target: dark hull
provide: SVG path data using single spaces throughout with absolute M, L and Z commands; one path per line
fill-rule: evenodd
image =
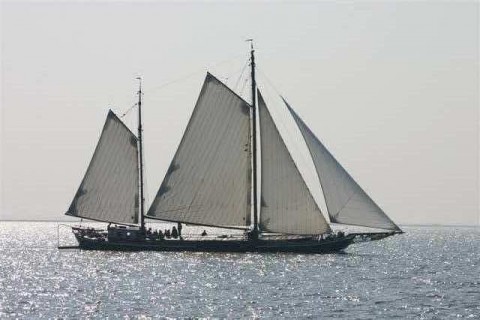
M 332 253 L 342 251 L 354 242 L 354 236 L 346 236 L 338 239 L 326 240 L 299 239 L 293 240 L 258 240 L 254 241 L 244 240 L 173 240 L 151 241 L 115 241 L 115 242 L 97 239 L 77 237 L 80 249 L 93 250 L 126 251 L 179 251 L 202 252 L 280 252 L 303 253 Z

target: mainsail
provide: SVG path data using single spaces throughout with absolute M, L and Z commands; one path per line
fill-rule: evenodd
M 101 221 L 128 224 L 136 224 L 138 220 L 139 179 L 137 143 L 137 138 L 110 109 L 102 133 L 89 166 L 80 186 L 66 214 L 67 215 Z
M 204 84 L 192 115 L 181 142 L 167 172 L 155 198 L 148 212 L 147 217 L 156 219 L 204 225 L 245 228 L 250 225 L 251 164 L 250 157 L 250 105 L 233 92 L 211 74 L 207 74 Z
M 261 203 L 260 226 L 262 231 L 304 235 L 309 234 L 323 234 L 331 230 L 309 190 L 289 152 L 267 108 L 263 98 L 259 91 L 258 93 L 261 145 Z
M 401 230 L 366 193 L 355 181 L 319 140 L 285 100 L 284 101 L 296 122 L 305 140 L 313 159 L 314 164 L 323 190 L 328 211 L 331 222 L 344 224 L 361 226 L 394 230 Z

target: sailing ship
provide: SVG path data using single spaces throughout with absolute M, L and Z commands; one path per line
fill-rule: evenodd
M 110 110 L 90 164 L 66 215 L 109 223 L 107 230 L 95 230 L 81 226 L 71 227 L 81 249 L 103 250 L 207 251 L 234 252 L 287 252 L 322 253 L 342 251 L 356 241 L 378 240 L 403 232 L 366 193 L 325 147 L 285 99 L 283 101 L 306 143 L 323 191 L 329 219 L 324 216 L 291 155 L 273 119 L 255 80 L 255 58 L 252 44 L 250 55 L 252 102 L 246 101 L 213 75 L 208 73 L 184 134 L 150 208 L 145 214 L 142 126 L 142 83 L 138 91 L 138 131 L 137 136 Z M 183 224 L 243 230 L 242 234 L 211 237 L 183 237 L 169 238 L 162 234 L 153 233 L 145 227 L 145 218 Z M 381 231 L 361 233 L 333 233 L 331 223 L 368 227 Z M 257 152 L 260 151 L 260 171 L 257 167 Z M 257 126 L 261 137 L 257 147 Z

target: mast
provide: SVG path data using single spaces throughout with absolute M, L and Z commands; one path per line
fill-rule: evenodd
M 252 171 L 253 177 L 253 213 L 254 217 L 253 236 L 254 240 L 258 237 L 259 229 L 258 225 L 257 196 L 257 146 L 256 121 L 256 92 L 255 69 L 255 61 L 253 45 L 253 39 L 248 39 L 251 45 L 251 64 L 250 62 L 251 69 L 251 73 L 252 107 L 252 139 L 253 137 L 252 143 L 253 165 Z
M 142 77 L 136 77 L 139 81 L 138 100 L 138 128 L 139 150 L 139 159 L 140 193 L 140 229 L 145 231 L 144 212 L 144 196 L 143 175 L 143 149 L 142 130 L 143 132 L 142 125 L 142 115 L 141 111 L 142 99 Z

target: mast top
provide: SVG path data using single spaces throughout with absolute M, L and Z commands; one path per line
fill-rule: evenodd
M 135 78 L 138 80 L 139 80 L 139 89 L 138 94 L 141 94 L 142 90 L 142 78 L 143 77 L 139 76 Z
M 249 39 L 245 40 L 245 41 L 250 43 L 250 47 L 251 51 L 250 52 L 253 57 L 254 50 L 253 43 L 254 39 L 252 38 Z

